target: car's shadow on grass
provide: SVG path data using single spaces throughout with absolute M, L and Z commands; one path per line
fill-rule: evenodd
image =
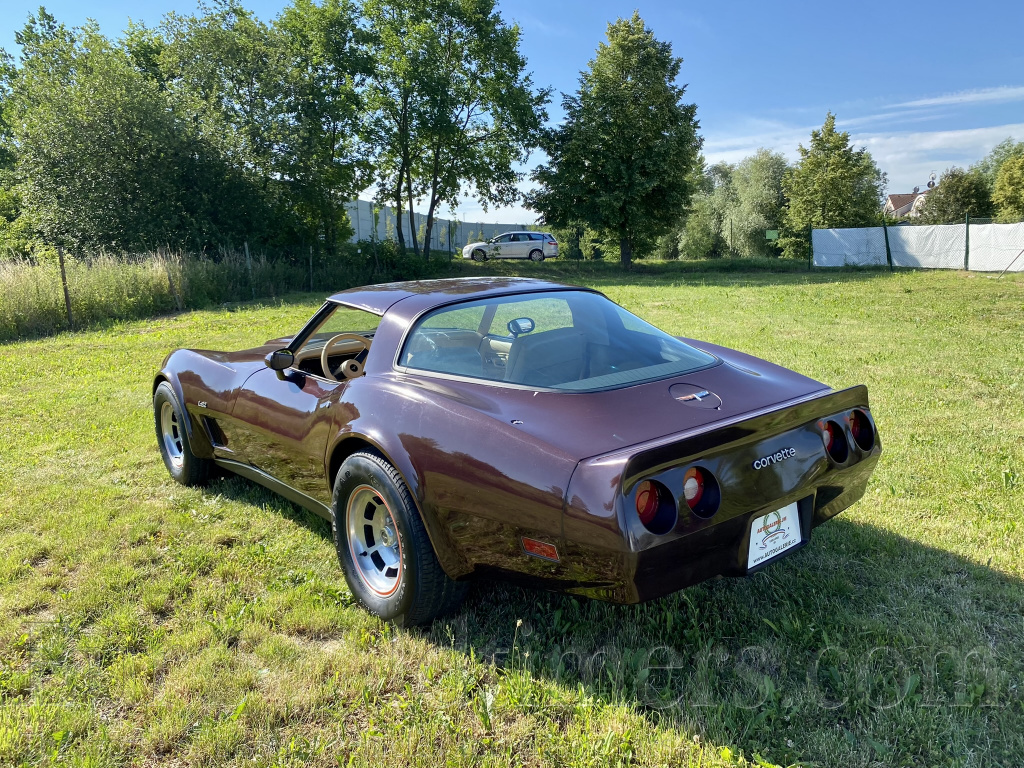
M 618 606 L 486 581 L 475 584 L 463 609 L 430 629 L 432 640 L 493 661 L 511 678 L 527 676 L 640 710 L 654 723 L 781 763 L 920 765 L 957 764 L 967 754 L 977 755 L 980 764 L 1009 765 L 1024 747 L 1024 583 L 991 569 L 872 526 L 839 519 L 816 530 L 812 545 L 749 579 L 722 579 L 639 606 Z
M 825 765 L 961 765 L 964 755 L 976 755 L 976 765 L 1010 765 L 1024 749 L 1024 582 L 945 551 L 929 547 L 877 527 L 840 518 L 815 530 L 811 545 L 749 579 L 726 579 L 705 583 L 639 606 L 620 606 L 523 587 L 491 578 L 473 581 L 465 604 L 427 629 L 406 630 L 439 646 L 493 662 L 499 673 L 492 688 L 477 692 L 490 700 L 505 694 L 511 706 L 560 708 L 570 697 L 626 706 L 642 714 L 651 724 L 783 764 L 802 762 Z M 329 523 L 242 478 L 225 478 L 210 489 L 227 498 L 273 510 L 330 541 Z

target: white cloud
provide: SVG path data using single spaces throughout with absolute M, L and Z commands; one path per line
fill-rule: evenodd
M 851 142 L 858 147 L 866 147 L 880 168 L 888 174 L 890 191 L 906 191 L 926 183 L 930 172 L 940 173 L 951 165 L 966 167 L 978 161 L 1007 136 L 1024 141 L 1024 122 L 970 129 L 938 131 L 851 132 Z M 717 140 L 709 140 L 706 144 L 705 156 L 709 163 L 723 161 L 735 163 L 752 154 L 761 146 L 780 152 L 792 161 L 798 159 L 797 144 L 807 145 L 811 128 L 793 128 L 788 131 L 776 131 Z
M 924 98 L 892 105 L 897 108 L 913 108 L 984 102 L 991 103 L 1004 103 L 1024 100 L 1024 87 L 1018 86 L 999 86 L 1001 87 L 984 88 L 961 91 L 936 97 Z
M 888 173 L 890 192 L 907 192 L 914 186 L 925 186 L 930 172 L 940 173 L 952 165 L 966 167 L 980 160 L 997 144 L 1009 136 L 1019 140 L 1024 139 L 1024 122 L 972 129 L 922 132 L 898 132 L 883 134 L 856 134 L 851 138 L 857 146 L 865 146 L 879 166 Z

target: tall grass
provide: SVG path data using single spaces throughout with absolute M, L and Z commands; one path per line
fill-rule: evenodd
M 248 261 L 242 252 L 223 252 L 217 257 L 184 253 L 170 254 L 162 252 L 129 256 L 103 255 L 89 259 L 67 258 L 66 269 L 74 328 L 89 327 L 110 320 L 137 319 L 184 309 L 199 309 L 223 303 L 280 296 L 287 293 L 306 290 L 335 291 L 360 284 L 443 275 L 452 271 L 447 255 L 435 253 L 430 263 L 399 253 L 391 243 L 381 243 L 375 253 L 371 244 L 361 244 L 332 257 L 315 256 L 311 275 L 308 257 L 273 257 L 256 253 Z M 58 264 L 54 261 L 0 260 L 0 341 L 54 333 L 69 326 Z

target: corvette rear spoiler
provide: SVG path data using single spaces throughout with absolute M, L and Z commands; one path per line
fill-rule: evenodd
M 629 451 L 632 455 L 623 471 L 622 486 L 628 488 L 642 474 L 647 474 L 679 462 L 681 458 L 696 458 L 711 451 L 725 450 L 770 437 L 819 418 L 856 407 L 869 410 L 868 391 L 866 385 L 858 385 L 839 391 L 827 390 L 769 406 L 754 412 L 707 424 L 692 430 L 663 437 L 640 446 L 633 446 Z

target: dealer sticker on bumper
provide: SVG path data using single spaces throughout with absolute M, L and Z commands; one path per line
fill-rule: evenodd
M 751 525 L 750 543 L 748 553 L 748 570 L 800 544 L 801 540 L 801 529 L 797 503 L 794 502 L 781 509 L 753 519 Z

